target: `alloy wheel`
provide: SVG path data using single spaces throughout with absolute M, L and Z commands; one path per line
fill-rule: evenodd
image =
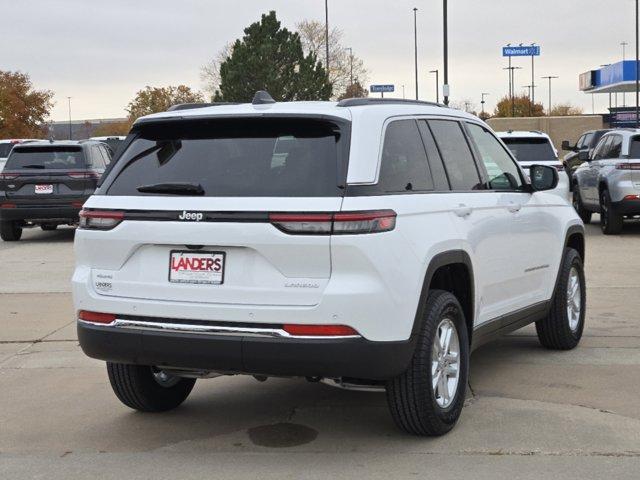
M 432 388 L 436 402 L 441 408 L 445 408 L 449 407 L 455 398 L 458 389 L 460 365 L 460 344 L 458 334 L 455 325 L 451 319 L 445 318 L 439 324 L 434 337 L 432 349 Z

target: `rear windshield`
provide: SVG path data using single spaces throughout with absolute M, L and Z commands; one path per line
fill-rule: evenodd
M 0 158 L 4 158 L 8 157 L 14 145 L 13 143 L 0 143 Z
M 62 147 L 51 146 L 47 147 L 15 147 L 11 153 L 6 163 L 5 170 L 37 169 L 54 169 L 59 170 L 72 169 L 70 170 L 86 168 L 83 154 L 81 147 Z
M 545 138 L 502 138 L 503 141 L 512 152 L 518 161 L 523 162 L 550 161 L 557 160 L 556 155 L 549 141 Z
M 144 126 L 122 154 L 106 180 L 103 189 L 109 195 L 194 195 L 194 188 L 201 191 L 197 194 L 211 197 L 239 196 L 248 197 L 320 197 L 341 195 L 338 162 L 341 145 L 339 128 L 335 124 L 320 120 L 263 118 L 265 119 L 240 119 L 184 121 Z M 167 186 L 179 186 L 168 193 Z

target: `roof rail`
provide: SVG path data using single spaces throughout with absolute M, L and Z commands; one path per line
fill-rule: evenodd
M 339 107 L 351 107 L 371 105 L 400 104 L 416 105 L 431 106 L 444 107 L 444 105 L 438 103 L 425 101 L 407 99 L 387 98 L 350 98 L 339 101 L 337 105 Z
M 173 105 L 166 110 L 169 111 L 175 111 L 193 109 L 209 107 L 213 106 L 230 105 L 235 105 L 238 103 L 230 102 L 213 102 L 209 103 L 187 103 L 177 104 Z

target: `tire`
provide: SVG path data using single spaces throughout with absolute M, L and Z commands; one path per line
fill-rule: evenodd
M 622 230 L 623 226 L 623 216 L 615 212 L 615 210 L 612 205 L 611 199 L 608 190 L 604 189 L 600 195 L 600 223 L 602 232 L 607 235 L 619 234 Z
M 432 290 L 426 299 L 425 312 L 414 355 L 406 371 L 397 377 L 387 382 L 386 388 L 388 405 L 394 421 L 399 428 L 411 434 L 423 436 L 437 436 L 445 434 L 455 426 L 463 407 L 468 376 L 469 354 L 469 345 L 467 329 L 462 308 L 455 296 L 448 292 L 440 290 Z M 437 387 L 433 386 L 433 370 L 438 367 L 438 360 L 431 355 L 439 355 L 435 350 L 434 341 L 442 331 L 440 327 L 447 321 L 449 327 L 454 326 L 458 342 L 458 368 L 457 383 L 447 403 L 443 395 L 437 395 Z M 451 336 L 451 347 L 453 351 L 455 337 Z
M 158 376 L 165 375 L 164 372 L 158 371 L 148 366 L 122 364 L 107 362 L 107 371 L 112 388 L 119 400 L 125 405 L 133 409 L 144 412 L 160 412 L 174 409 L 184 402 L 190 393 L 195 383 L 195 379 L 168 376 L 163 383 Z
M 23 230 L 20 221 L 0 221 L 0 238 L 5 241 L 19 241 L 22 235 Z
M 574 348 L 578 345 L 584 329 L 586 308 L 586 287 L 583 266 L 581 258 L 577 251 L 566 247 L 561 268 L 549 315 L 544 319 L 536 322 L 536 329 L 539 341 L 545 348 L 557 350 L 569 350 Z M 577 315 L 570 315 L 569 289 L 573 280 L 577 281 L 579 291 L 574 300 L 579 302 L 579 311 Z M 574 302 L 571 311 L 575 313 L 576 302 Z
M 56 224 L 43 224 L 42 223 L 41 228 L 43 231 L 54 231 L 57 229 L 58 225 Z
M 593 212 L 586 210 L 583 205 L 580 194 L 578 185 L 574 185 L 573 190 L 573 206 L 577 213 L 579 217 L 580 217 L 584 224 L 590 224 Z

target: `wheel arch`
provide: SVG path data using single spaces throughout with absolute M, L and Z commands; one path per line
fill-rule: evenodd
M 418 335 L 429 291 L 433 289 L 441 289 L 453 293 L 462 305 L 468 330 L 469 343 L 471 342 L 475 313 L 475 285 L 472 262 L 468 253 L 463 250 L 449 250 L 435 255 L 431 260 L 426 271 L 412 331 L 412 336 Z

